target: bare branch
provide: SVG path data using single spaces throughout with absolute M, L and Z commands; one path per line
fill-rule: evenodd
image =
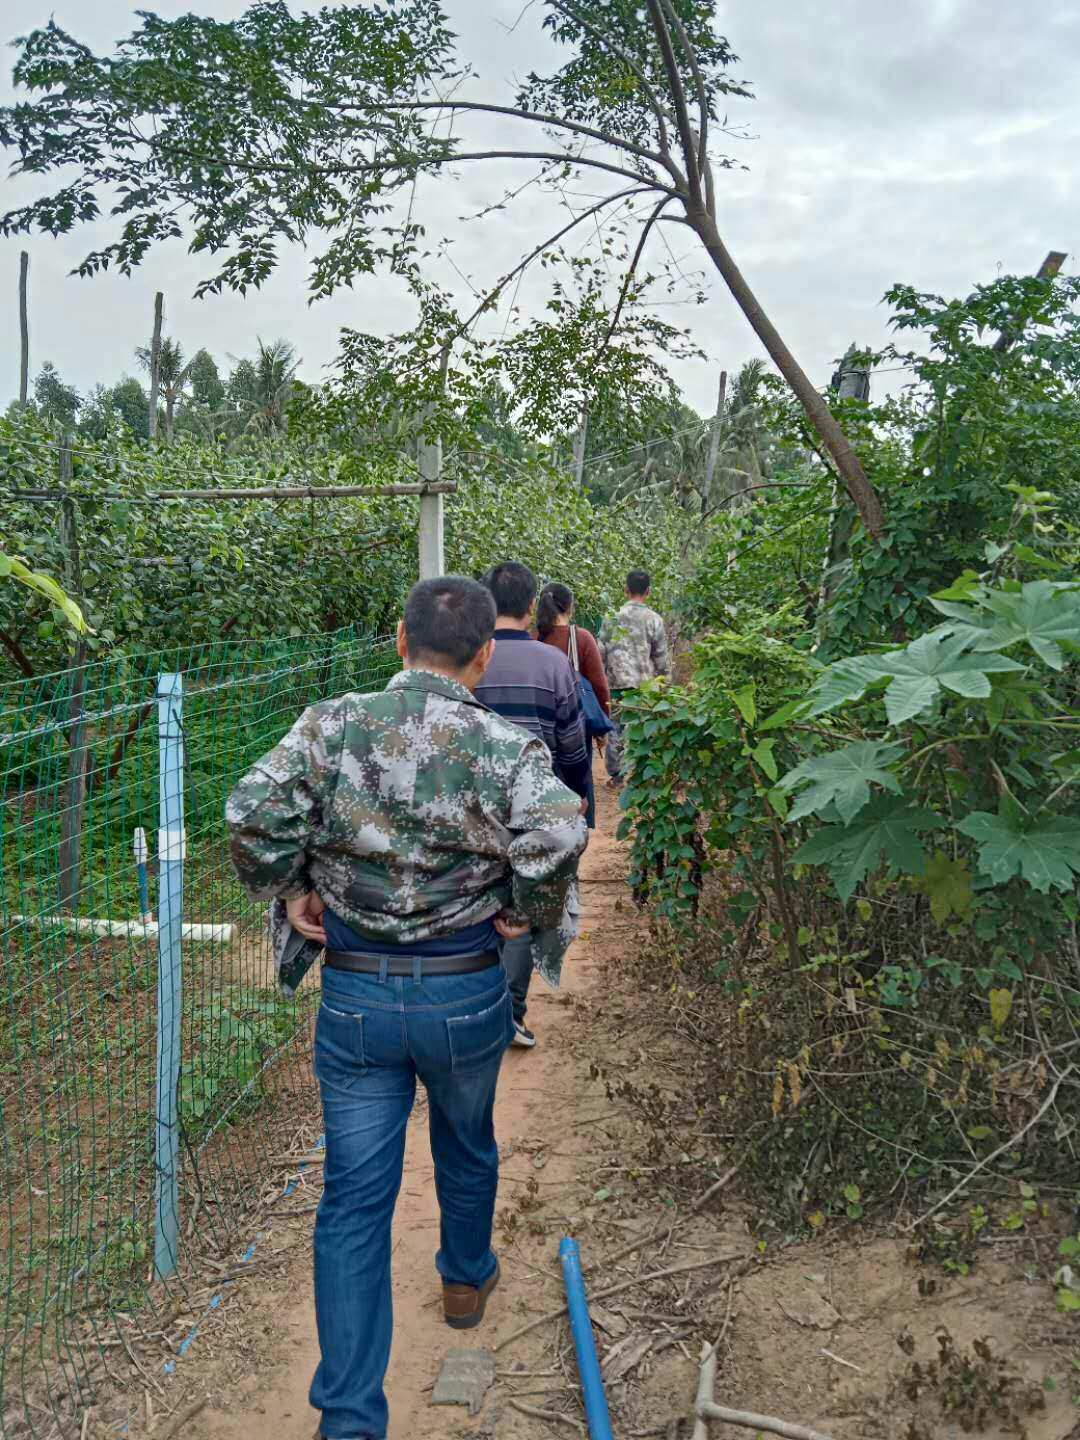
M 478 306 L 462 324 L 454 338 L 464 334 L 497 297 L 502 290 L 546 250 L 557 243 L 575 227 L 611 204 L 639 194 L 649 193 L 649 186 L 639 186 L 625 189 L 606 197 L 581 213 L 558 231 L 539 244 L 520 262 L 503 276 L 498 282 L 481 300 Z M 670 196 L 663 203 L 669 203 Z
M 699 174 L 705 176 L 707 163 L 708 111 L 707 92 L 703 75 L 698 63 L 696 51 L 689 37 L 683 22 L 670 0 L 661 0 L 662 5 L 674 29 L 694 77 L 699 111 L 699 128 L 697 161 Z
M 459 161 L 474 161 L 496 159 L 525 159 L 563 162 L 570 166 L 583 166 L 618 175 L 662 192 L 673 198 L 682 198 L 679 191 L 661 183 L 659 179 L 593 158 L 566 153 L 508 150 L 494 150 L 477 152 L 454 152 L 439 160 L 438 164 L 453 164 Z M 377 166 L 363 166 L 356 169 L 382 168 Z
M 617 305 L 613 314 L 604 343 L 605 348 L 617 329 L 630 287 L 649 235 L 654 225 L 658 221 L 663 210 L 671 202 L 672 196 L 666 196 L 654 209 L 643 227 L 633 256 L 622 285 Z
M 671 37 L 660 0 L 646 0 L 670 85 L 680 139 L 686 166 L 689 196 L 695 208 L 703 208 L 702 192 L 696 157 L 696 149 L 688 115 L 685 90 L 679 71 Z
M 1038 1110 L 1019 1130 L 1004 1141 L 973 1167 L 972 1171 L 959 1182 L 945 1195 L 907 1227 L 909 1233 L 915 1230 L 967 1188 L 977 1173 L 985 1169 L 1004 1152 L 1015 1148 L 1023 1137 L 1040 1122 L 1053 1105 L 1060 1087 L 1077 1066 L 1071 1064 L 1059 1073 L 1046 1098 Z
M 568 131 L 595 139 L 620 150 L 666 168 L 668 163 L 663 154 L 621 139 L 587 125 L 555 116 L 514 107 L 473 101 L 453 101 L 432 100 L 428 101 L 381 102 L 367 106 L 348 103 L 332 108 L 344 110 L 447 110 L 499 114 Z

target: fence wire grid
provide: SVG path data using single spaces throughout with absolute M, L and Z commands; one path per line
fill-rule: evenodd
M 244 770 L 279 739 L 306 705 L 350 690 L 380 690 L 399 666 L 391 639 L 345 630 L 313 638 L 216 644 L 74 666 L 58 675 L 0 685 L 0 1438 L 14 1440 L 72 1438 L 114 1358 L 149 1337 L 166 1364 L 171 1326 L 197 1308 L 206 1256 L 231 1254 L 276 1156 L 288 1148 L 308 1110 L 313 986 L 288 1003 L 275 992 L 264 907 L 246 900 L 229 865 L 222 815 L 226 796 Z M 186 852 L 183 870 L 183 925 L 231 928 L 184 932 L 176 1109 L 179 1121 L 179 1209 L 175 1272 L 162 1281 L 153 1275 L 159 944 L 152 926 L 141 922 L 145 902 L 157 917 L 159 797 L 158 679 L 162 672 L 182 675 Z M 149 897 L 141 893 L 134 838 L 140 828 L 149 839 Z

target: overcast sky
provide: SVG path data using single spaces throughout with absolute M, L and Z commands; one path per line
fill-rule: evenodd
M 750 170 L 720 175 L 720 225 L 739 264 L 812 378 L 821 384 L 850 340 L 871 346 L 887 338 L 883 292 L 897 280 L 942 293 L 962 293 L 999 272 L 1030 272 L 1051 248 L 1071 252 L 1066 269 L 1075 273 L 1080 221 L 1080 7 L 1075 0 L 906 0 L 892 5 L 854 0 L 733 0 L 721 7 L 721 23 L 740 59 L 736 74 L 752 83 L 757 100 L 732 106 L 732 119 L 750 126 L 755 138 L 734 148 Z M 0 239 L 0 409 L 17 390 L 17 278 L 19 249 L 31 251 L 31 374 L 49 359 L 81 390 L 134 371 L 133 349 L 149 340 L 154 291 L 166 294 L 166 329 L 190 352 L 204 344 L 222 362 L 283 335 L 298 345 L 304 377 L 316 382 L 333 356 L 342 324 L 379 332 L 407 328 L 412 316 L 397 289 L 377 278 L 308 308 L 305 256 L 289 253 L 271 282 L 256 295 L 191 298 L 205 266 L 177 245 L 154 251 L 132 279 L 109 275 L 83 281 L 66 274 L 96 238 L 82 229 L 67 238 Z M 474 166 L 450 185 L 431 182 L 419 197 L 421 218 L 450 227 L 455 266 L 476 285 L 491 284 L 553 223 L 553 199 L 527 193 L 512 209 L 466 225 L 456 219 L 524 176 L 508 166 Z M 487 99 L 537 62 L 545 47 L 531 12 L 512 30 L 523 0 L 448 0 L 463 53 L 481 73 L 470 93 Z M 690 327 L 709 361 L 675 367 L 689 400 L 702 410 L 712 409 L 717 372 L 759 353 L 754 337 L 717 279 L 709 277 L 706 305 L 671 307 L 665 317 Z M 99 50 L 131 30 L 136 6 L 120 0 L 58 0 L 50 12 L 79 38 Z M 5 0 L 0 27 L 11 38 L 48 20 L 48 0 Z M 230 0 L 142 0 L 167 17 L 194 8 L 228 19 L 245 7 Z M 669 243 L 689 274 L 702 269 L 689 233 L 672 226 Z M 0 204 L 5 209 L 34 191 L 4 175 Z M 523 287 L 520 299 L 535 312 L 544 294 L 540 278 Z M 442 277 L 465 298 L 467 283 L 448 267 Z M 8 58 L 0 96 L 12 96 Z

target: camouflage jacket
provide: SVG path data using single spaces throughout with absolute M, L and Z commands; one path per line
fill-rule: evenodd
M 614 616 L 605 619 L 598 636 L 598 640 L 612 690 L 634 689 L 647 680 L 669 672 L 669 651 L 664 622 L 657 613 L 640 601 L 630 600 Z
M 396 675 L 382 694 L 351 694 L 310 707 L 278 745 L 246 774 L 228 800 L 226 814 L 233 862 L 244 889 L 255 898 L 293 898 L 314 889 L 345 922 L 361 932 L 404 945 L 445 935 L 506 910 L 521 921 L 558 932 L 576 906 L 573 879 L 588 836 L 578 797 L 555 778 L 546 745 L 486 709 L 460 683 L 411 668 Z

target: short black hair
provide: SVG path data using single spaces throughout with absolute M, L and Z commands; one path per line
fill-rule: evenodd
M 640 597 L 647 595 L 651 589 L 651 578 L 648 572 L 642 569 L 633 569 L 628 574 L 626 580 L 626 589 L 630 595 Z
M 484 586 L 472 579 L 460 576 L 445 576 L 418 582 L 409 592 L 404 611 L 407 653 L 411 661 L 427 657 L 462 670 L 493 636 L 496 614 L 492 596 Z
M 494 566 L 485 575 L 483 583 L 493 597 L 498 614 L 516 619 L 524 619 L 537 595 L 537 582 L 534 573 L 521 562 L 507 561 Z

